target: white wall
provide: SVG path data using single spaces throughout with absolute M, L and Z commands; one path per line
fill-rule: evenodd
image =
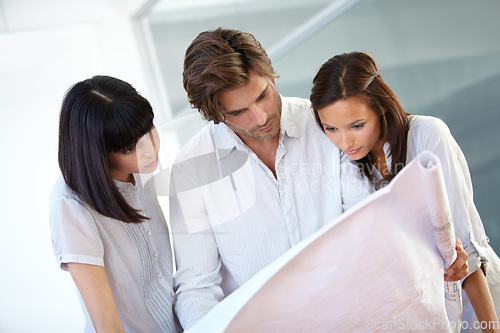
M 0 332 L 81 332 L 83 325 L 83 319 L 72 280 L 69 273 L 60 270 L 53 255 L 48 224 L 48 202 L 52 186 L 59 174 L 57 162 L 57 146 L 58 114 L 63 95 L 72 84 L 96 74 L 112 75 L 132 83 L 147 99 L 150 94 L 131 21 L 126 14 L 118 12 L 101 18 L 92 17 L 92 21 L 75 24 L 67 23 L 53 27 L 14 29 L 0 34 L 0 133 L 2 188 L 0 196 L 2 231 L 0 235 Z M 7 28 L 15 26 L 5 13 L 7 17 Z M 8 9 L 4 1 L 4 12 Z

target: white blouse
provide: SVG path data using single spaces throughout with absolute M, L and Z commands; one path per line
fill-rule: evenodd
M 408 163 L 425 150 L 433 152 L 440 160 L 454 224 L 455 234 L 461 241 L 468 255 L 469 275 L 484 265 L 487 281 L 494 300 L 497 313 L 500 313 L 500 259 L 488 243 L 483 224 L 473 201 L 473 189 L 469 169 L 464 155 L 451 133 L 448 127 L 441 119 L 429 116 L 412 115 L 410 121 L 410 128 L 408 134 L 406 163 Z M 464 292 L 464 321 L 475 321 L 473 311 Z M 387 165 L 391 165 L 390 147 L 387 142 L 384 147 Z M 383 177 L 378 173 L 375 178 L 379 180 Z
M 67 262 L 73 262 L 104 266 L 122 322 L 126 332 L 174 332 L 178 331 L 174 318 L 172 306 L 173 298 L 172 256 L 167 226 L 156 198 L 152 193 L 145 193 L 139 176 L 135 175 L 136 185 L 115 181 L 119 190 L 130 205 L 152 219 L 139 223 L 127 223 L 103 216 L 81 201 L 79 197 L 67 185 L 60 176 L 53 190 L 50 202 L 50 224 L 54 254 L 62 269 L 67 270 Z M 95 332 L 84 304 L 80 298 L 86 322 L 85 332 Z
M 461 240 L 464 247 L 469 256 L 469 272 L 471 273 L 478 269 L 487 259 L 485 253 L 488 243 L 484 228 L 478 212 L 473 201 L 473 191 L 471 177 L 465 157 L 459 146 L 451 134 L 449 129 L 443 121 L 437 118 L 428 116 L 413 116 L 410 121 L 410 129 L 408 133 L 407 154 L 407 163 L 413 159 L 424 150 L 429 150 L 438 156 L 440 160 L 454 224 L 456 236 Z

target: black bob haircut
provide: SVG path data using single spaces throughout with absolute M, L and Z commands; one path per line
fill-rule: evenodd
M 83 201 L 102 215 L 125 222 L 141 222 L 147 218 L 130 206 L 119 192 L 111 176 L 107 155 L 111 152 L 119 152 L 128 150 L 135 145 L 140 138 L 152 129 L 154 115 L 150 103 L 143 97 L 127 82 L 108 76 L 95 76 L 89 79 L 76 83 L 66 92 L 60 113 L 58 158 L 61 171 L 67 185 L 80 196 Z

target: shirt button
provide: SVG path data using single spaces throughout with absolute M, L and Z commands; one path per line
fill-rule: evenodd
M 148 237 L 151 237 L 151 231 L 148 231 L 147 233 Z
M 157 275 L 159 279 L 162 279 L 163 276 L 161 272 L 158 272 Z
M 154 257 L 157 258 L 158 257 L 158 253 L 156 252 L 154 252 Z

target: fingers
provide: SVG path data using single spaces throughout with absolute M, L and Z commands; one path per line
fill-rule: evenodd
M 453 264 L 446 270 L 445 277 L 445 281 L 449 282 L 454 281 L 458 281 L 464 278 L 468 275 L 468 264 L 467 262 L 468 256 L 466 252 L 463 248 L 462 244 L 458 238 L 456 240 L 456 244 L 457 258 Z

